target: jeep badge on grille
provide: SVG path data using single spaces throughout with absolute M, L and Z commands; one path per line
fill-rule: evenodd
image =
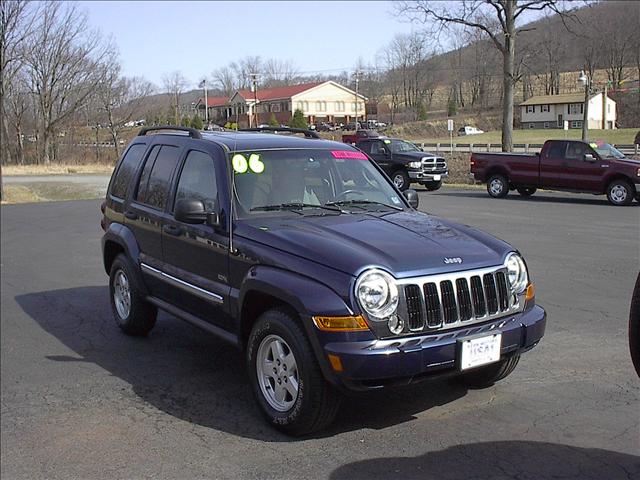
M 444 263 L 447 264 L 459 264 L 463 263 L 463 261 L 461 257 L 445 257 L 444 259 Z

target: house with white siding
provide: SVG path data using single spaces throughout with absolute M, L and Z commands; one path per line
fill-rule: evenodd
M 564 128 L 564 121 L 568 121 L 569 128 L 581 129 L 583 121 L 584 93 L 572 93 L 567 94 L 536 96 L 530 98 L 520 104 L 521 112 L 521 122 L 522 128 L 537 128 L 541 129 L 548 128 Z M 597 93 L 589 96 L 588 119 L 588 129 L 616 129 L 616 102 L 608 97 L 604 97 L 603 93 Z

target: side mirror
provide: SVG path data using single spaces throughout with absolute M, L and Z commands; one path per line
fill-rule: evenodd
M 189 224 L 205 224 L 215 227 L 220 227 L 219 215 L 215 212 L 207 212 L 203 202 L 197 199 L 189 198 L 179 200 L 176 204 L 174 214 L 175 219 L 181 222 Z
M 595 163 L 596 159 L 593 154 L 587 153 L 585 154 L 584 155 L 584 161 L 593 163 L 594 161 Z
M 419 204 L 419 199 L 418 194 L 415 190 L 411 189 L 406 189 L 403 193 L 409 204 L 412 208 L 417 209 Z

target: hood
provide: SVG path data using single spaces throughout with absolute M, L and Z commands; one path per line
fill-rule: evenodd
M 625 165 L 640 166 L 640 160 L 624 157 L 626 158 L 620 159 L 613 159 L 611 158 L 603 159 L 610 162 L 611 163 L 619 163 L 623 165 Z
M 355 276 L 368 267 L 377 267 L 386 270 L 398 278 L 499 265 L 512 248 L 504 242 L 483 232 L 419 212 L 407 211 L 382 214 L 373 213 L 314 216 L 276 217 L 245 220 L 236 223 L 235 234 L 260 243 Z M 462 263 L 446 264 L 445 258 L 462 258 Z

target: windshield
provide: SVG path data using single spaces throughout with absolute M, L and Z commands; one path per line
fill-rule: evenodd
M 385 140 L 385 143 L 390 144 L 391 150 L 393 153 L 416 152 L 422 151 L 415 145 L 407 141 L 401 140 L 391 139 L 393 140 Z
M 388 181 L 361 152 L 350 150 L 296 150 L 290 149 L 234 152 L 230 154 L 235 178 L 236 196 L 236 211 L 239 218 L 245 218 L 261 215 L 336 215 L 355 212 L 404 210 L 405 205 Z
M 603 158 L 612 158 L 621 159 L 626 158 L 624 154 L 611 145 L 605 142 L 598 141 L 590 144 L 590 146 Z

